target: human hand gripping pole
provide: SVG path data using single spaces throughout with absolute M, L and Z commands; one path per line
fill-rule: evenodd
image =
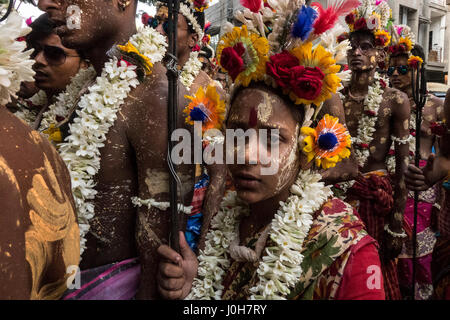
M 180 244 L 179 242 L 180 253 L 178 253 L 166 245 L 162 245 L 156 250 L 160 257 L 156 278 L 158 292 L 163 299 L 175 300 L 178 299 L 184 299 L 189 293 L 191 289 L 193 280 L 197 274 L 198 262 L 196 255 L 190 248 L 185 239 L 183 232 L 179 232 Z

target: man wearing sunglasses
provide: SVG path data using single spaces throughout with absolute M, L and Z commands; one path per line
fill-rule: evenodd
M 371 12 L 376 5 L 373 0 L 373 7 L 365 8 L 361 5 L 357 10 L 357 18 L 353 12 L 346 17 L 346 21 L 352 31 L 349 36 L 351 46 L 347 56 L 349 67 L 353 73 L 349 85 L 343 90 L 346 123 L 352 137 L 352 145 L 355 151 L 355 155 L 359 163 L 359 176 L 350 188 L 346 191 L 347 200 L 354 204 L 366 226 L 368 233 L 378 241 L 386 294 L 386 299 L 401 299 L 397 277 L 397 271 L 394 259 L 398 256 L 401 250 L 403 241 L 403 213 L 407 195 L 403 173 L 407 166 L 408 146 L 401 142 L 409 136 L 409 105 L 407 97 L 404 93 L 386 86 L 388 80 L 381 80 L 377 74 L 377 68 L 384 62 L 386 41 L 378 37 L 381 26 L 388 21 L 370 20 L 365 16 L 366 12 Z M 393 139 L 397 140 L 395 147 L 397 167 L 392 183 L 387 173 L 386 160 Z M 372 25 L 370 21 L 378 22 Z
M 98 164 L 93 164 L 98 171 L 91 173 L 94 193 L 89 200 L 89 207 L 83 207 L 93 211 L 92 215 L 78 209 L 78 214 L 83 213 L 85 228 L 82 235 L 84 249 L 81 262 L 81 288 L 67 294 L 65 299 L 132 299 L 141 290 L 137 298 L 155 298 L 156 288 L 155 284 L 156 264 L 153 258 L 160 243 L 168 243 L 170 224 L 169 211 L 158 206 L 135 206 L 131 199 L 152 199 L 157 202 L 165 203 L 169 201 L 169 169 L 167 164 L 168 118 L 167 106 L 168 94 L 168 85 L 165 66 L 155 59 L 150 74 L 144 74 L 140 81 L 116 86 L 109 83 L 99 85 L 111 90 L 113 97 L 124 95 L 120 103 L 107 102 L 119 107 L 101 145 L 96 144 Z M 125 46 L 133 35 L 143 36 L 142 32 L 137 31 L 135 20 L 137 0 L 39 0 L 39 8 L 45 11 L 56 24 L 58 33 L 64 46 L 83 51 L 96 70 L 98 79 L 109 81 L 105 74 L 115 68 L 108 64 L 118 45 Z M 98 115 L 106 108 L 104 100 L 99 103 L 91 93 L 95 85 L 90 87 L 80 99 L 76 112 L 69 116 L 71 125 L 69 133 L 75 144 L 82 135 L 72 135 L 73 127 L 86 125 L 79 112 L 88 108 L 98 108 Z M 189 206 L 193 191 L 194 165 L 179 165 L 176 172 L 182 183 L 183 206 Z M 185 123 L 182 111 L 187 104 L 186 91 L 182 86 L 178 88 L 179 106 L 177 124 L 191 130 Z M 119 56 L 117 68 L 140 65 L 138 61 Z M 72 155 L 76 161 L 85 152 L 91 152 L 92 145 L 82 144 L 79 155 Z M 72 26 L 69 14 L 71 7 L 78 14 L 76 27 Z M 82 287 L 93 279 L 97 280 L 88 286 Z M 90 135 L 94 128 L 85 133 Z M 98 277 L 102 274 L 109 274 L 105 277 Z M 149 51 L 140 53 L 146 55 Z
M 429 300 L 433 293 L 433 282 L 431 268 L 433 249 L 436 242 L 435 232 L 437 231 L 435 223 L 440 208 L 434 204 L 440 203 L 439 187 L 435 186 L 419 192 L 417 235 L 418 241 L 421 245 L 417 254 L 416 291 L 416 300 Z M 416 65 L 411 62 L 419 58 L 425 61 L 423 49 L 417 44 L 410 50 L 394 50 L 398 47 L 393 44 L 390 51 L 389 67 L 387 73 L 393 87 L 407 94 L 411 105 L 410 128 L 411 135 L 410 150 L 410 165 L 405 174 L 406 183 L 410 190 L 415 190 L 411 185 L 411 176 L 421 171 L 413 166 L 415 150 L 416 127 L 416 108 L 412 91 L 412 73 L 416 74 Z M 426 102 L 422 111 L 422 120 L 420 136 L 420 168 L 425 166 L 433 148 L 439 151 L 439 140 L 432 129 L 434 124 L 442 121 L 444 108 L 442 100 L 428 93 Z M 399 279 L 401 287 L 406 294 L 410 295 L 412 274 L 412 258 L 413 254 L 411 246 L 404 245 L 401 256 L 398 261 Z M 412 228 L 414 223 L 414 193 L 410 191 L 408 197 L 404 214 L 406 223 Z M 406 26 L 398 26 L 404 32 L 410 28 Z
M 81 53 L 76 50 L 68 48 L 62 45 L 60 37 L 56 33 L 54 29 L 54 25 L 47 14 L 41 14 L 30 26 L 33 30 L 26 36 L 27 45 L 34 49 L 31 57 L 36 61 L 32 68 L 36 72 L 34 78 L 35 80 L 34 85 L 39 89 L 45 92 L 47 99 L 46 105 L 36 106 L 41 108 L 35 120 L 31 125 L 34 129 L 38 129 L 43 113 L 47 110 L 47 106 L 53 103 L 57 95 L 64 91 L 71 81 L 71 80 L 80 70 L 87 67 L 87 63 L 82 57 Z

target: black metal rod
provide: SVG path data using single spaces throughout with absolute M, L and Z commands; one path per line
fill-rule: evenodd
M 168 47 L 169 55 L 172 61 L 168 64 L 172 66 L 167 69 L 168 81 L 168 130 L 169 136 L 168 151 L 170 156 L 174 147 L 174 143 L 171 139 L 172 133 L 177 127 L 177 114 L 178 106 L 177 89 L 178 74 L 176 69 L 177 61 L 176 47 L 179 0 L 168 0 Z M 180 252 L 179 247 L 179 233 L 180 227 L 177 196 L 177 183 L 174 175 L 176 172 L 171 158 L 169 155 L 169 165 L 174 169 L 170 171 L 170 178 L 169 182 L 171 221 L 170 245 L 175 251 Z
M 418 68 L 417 72 L 412 71 L 412 91 L 413 97 L 416 107 L 415 114 L 416 112 L 415 131 L 415 166 L 420 167 L 420 151 L 421 129 L 422 110 L 425 104 L 427 92 L 426 86 L 425 71 L 424 65 L 422 63 Z M 414 190 L 414 214 L 413 231 L 412 240 L 413 254 L 412 277 L 412 284 L 411 288 L 412 292 L 412 300 L 415 300 L 416 277 L 417 261 L 417 222 L 418 212 L 419 192 Z

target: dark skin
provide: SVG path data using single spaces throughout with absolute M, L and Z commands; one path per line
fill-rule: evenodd
M 430 95 L 422 111 L 421 141 L 420 142 L 421 147 L 420 154 L 421 159 L 427 159 L 431 152 L 433 144 L 437 149 L 438 145 L 437 140 L 435 135 L 431 133 L 431 122 L 441 121 L 443 118 L 443 102 L 438 98 L 432 95 Z M 411 112 L 415 112 L 415 103 L 413 99 L 411 82 L 412 74 L 411 68 L 408 70 L 407 74 L 403 75 L 398 72 L 397 68 L 399 66 L 407 66 L 408 57 L 402 55 L 391 57 L 389 66 L 397 67 L 396 68 L 390 79 L 393 87 L 407 94 L 410 102 Z
M 259 161 L 255 164 L 248 164 L 251 154 L 247 143 L 245 153 L 246 164 L 229 165 L 230 172 L 235 183 L 238 196 L 250 205 L 250 215 L 242 219 L 239 230 L 242 245 L 243 240 L 257 232 L 271 221 L 279 206 L 279 201 L 284 201 L 288 198 L 290 187 L 294 182 L 301 167 L 305 169 L 305 157 L 299 151 L 297 146 L 300 118 L 290 103 L 266 88 L 260 87 L 243 89 L 236 97 L 231 107 L 227 122 L 227 128 L 240 128 L 244 130 L 251 128 L 260 129 L 279 128 L 279 170 L 273 175 L 260 175 L 262 165 Z M 158 252 L 164 260 L 160 263 L 157 276 L 158 289 L 162 297 L 169 299 L 182 299 L 189 293 L 198 265 L 196 257 L 184 243 L 184 238 L 180 237 L 180 245 L 183 249 L 180 255 L 165 245 L 159 247 Z M 276 106 L 276 112 L 272 112 L 268 119 L 258 119 L 256 126 L 251 126 L 249 120 L 252 108 L 258 109 L 263 104 Z
M 344 106 L 347 126 L 352 136 L 357 136 L 357 131 L 360 120 L 363 115 L 364 99 L 368 92 L 369 85 L 373 83 L 377 64 L 384 60 L 384 51 L 375 49 L 373 35 L 366 33 L 360 33 L 351 35 L 350 40 L 353 48 L 348 53 L 348 63 L 352 73 L 352 78 L 348 89 L 349 93 L 344 100 Z M 404 140 L 409 137 L 409 120 L 410 108 L 407 95 L 395 89 L 384 88 L 383 99 L 379 109 L 376 130 L 373 135 L 373 140 L 369 147 L 370 155 L 360 173 L 386 169 L 385 160 L 392 142 L 391 135 Z M 408 164 L 408 144 L 402 144 L 395 142 L 395 148 L 396 170 L 394 178 L 394 207 L 388 220 L 390 231 L 402 233 L 403 215 L 407 193 L 403 174 Z M 382 250 L 384 259 L 389 260 L 398 256 L 402 247 L 402 239 L 386 234 Z
M 447 177 L 450 171 L 450 135 L 448 131 L 442 136 L 439 150 L 436 158 L 433 154 L 429 155 L 427 163 L 424 168 L 418 168 L 412 164 L 408 165 L 408 169 L 405 173 L 405 180 L 408 188 L 415 191 L 421 191 L 426 190 Z M 444 106 L 444 119 L 448 125 L 450 119 L 450 89 L 446 95 Z
M 86 269 L 138 256 L 141 264 L 141 281 L 137 299 L 156 299 L 155 277 L 157 264 L 156 249 L 162 243 L 168 243 L 170 231 L 170 213 L 153 207 L 141 207 L 137 210 L 131 203 L 131 196 L 137 196 L 142 199 L 153 198 L 157 201 L 169 201 L 167 155 L 168 128 L 167 119 L 167 84 L 166 70 L 161 64 L 156 63 L 150 76 L 129 94 L 118 113 L 118 118 L 108 133 L 105 145 L 101 150 L 101 167 L 95 178 L 97 183 L 96 189 L 98 193 L 95 200 L 95 216 L 90 222 L 91 228 L 87 238 L 87 249 L 84 253 L 81 268 Z M 115 44 L 125 44 L 129 37 L 136 33 L 135 18 L 135 3 L 131 2 L 123 11 L 119 5 L 125 5 L 126 1 L 117 0 L 109 1 L 61 1 L 60 5 L 56 1 L 44 0 L 39 4 L 57 24 L 62 25 L 58 29 L 64 44 L 79 49 L 83 49 L 99 74 L 107 58 L 106 51 Z M 189 205 L 192 195 L 194 172 L 194 165 L 179 165 L 176 170 L 182 181 L 184 205 Z M 78 4 L 82 11 L 81 30 L 68 30 L 62 22 L 68 4 Z M 187 93 L 179 83 L 179 106 L 177 122 L 181 128 L 185 124 L 182 110 L 187 103 L 183 95 Z
M 65 281 L 67 277 L 66 268 L 70 265 L 79 265 L 79 230 L 76 221 L 76 212 L 71 190 L 69 173 L 64 163 L 50 143 L 9 112 L 4 106 L 0 106 L 0 143 L 1 147 L 0 158 L 0 199 L 2 206 L 0 213 L 0 292 L 0 299 L 59 299 L 67 288 Z
M 341 160 L 343 161 L 337 163 L 335 167 L 326 170 L 322 170 L 321 174 L 322 176 L 322 180 L 327 184 L 332 185 L 339 182 L 351 180 L 356 179 L 358 172 L 358 166 L 356 161 L 352 152 L 349 158 Z M 334 94 L 331 98 L 325 101 L 319 114 L 318 119 L 321 119 L 325 114 L 329 114 L 338 118 L 340 123 L 346 126 L 345 119 L 345 114 L 342 102 L 338 94 Z

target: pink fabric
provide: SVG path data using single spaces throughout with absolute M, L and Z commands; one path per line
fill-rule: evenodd
M 431 218 L 432 204 L 425 202 L 418 202 L 417 230 L 417 234 L 421 232 L 431 225 Z M 414 220 L 414 198 L 408 198 L 406 203 L 404 215 L 405 219 L 411 227 L 412 231 Z
M 85 284 L 79 289 L 69 294 L 62 299 L 67 300 L 74 299 L 79 300 L 129 300 L 134 298 L 138 289 L 140 277 L 140 265 L 136 262 L 136 258 L 133 258 L 114 264 L 92 280 Z M 83 275 L 90 270 L 81 271 L 81 279 Z

